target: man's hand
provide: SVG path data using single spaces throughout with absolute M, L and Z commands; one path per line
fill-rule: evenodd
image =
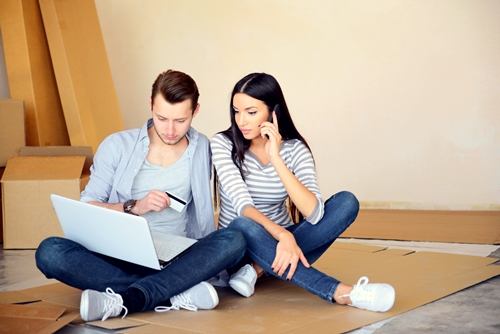
M 139 215 L 145 214 L 151 211 L 160 212 L 169 207 L 170 205 L 170 199 L 166 193 L 162 191 L 157 190 L 153 190 L 146 195 L 146 196 L 139 200 L 137 200 L 136 204 L 132 210 L 132 213 Z

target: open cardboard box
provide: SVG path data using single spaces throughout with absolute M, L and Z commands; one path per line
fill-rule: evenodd
M 355 284 L 359 277 L 367 275 L 371 282 L 386 282 L 394 286 L 396 293 L 396 300 L 393 308 L 385 313 L 375 313 L 346 306 L 332 305 L 298 287 L 271 277 L 262 279 L 257 282 L 255 295 L 245 299 L 229 288 L 218 288 L 220 303 L 214 310 L 193 312 L 184 310 L 159 313 L 152 311 L 130 314 L 125 319 L 117 318 L 86 323 L 90 325 L 113 330 L 122 333 L 163 333 L 167 331 L 178 333 L 233 333 L 237 332 L 274 333 L 333 333 L 349 331 L 392 317 L 476 284 L 500 274 L 500 266 L 492 265 L 497 259 L 484 257 L 428 252 L 414 252 L 410 250 L 396 249 L 341 242 L 335 243 L 313 266 L 348 284 Z M 65 308 L 68 317 L 78 311 L 81 291 L 59 283 L 50 285 L 12 292 L 0 293 L 0 303 L 13 303 L 12 294 L 17 294 L 17 302 L 39 300 L 29 306 L 57 306 Z M 76 325 L 84 323 L 78 316 L 73 322 Z M 20 317 L 18 321 L 30 321 Z
M 88 182 L 90 175 L 89 169 L 92 162 L 93 156 L 91 147 L 71 147 L 67 146 L 59 147 L 24 147 L 20 149 L 20 156 L 10 158 L 1 180 L 2 186 L 2 203 L 4 242 L 4 249 L 36 249 L 42 240 L 50 236 L 64 236 L 50 199 L 50 194 L 55 194 L 79 200 L 80 193 Z

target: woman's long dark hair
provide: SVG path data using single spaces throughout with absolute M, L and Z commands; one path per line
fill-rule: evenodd
M 244 155 L 250 145 L 250 141 L 244 138 L 235 121 L 235 112 L 233 106 L 233 100 L 236 93 L 243 93 L 252 97 L 265 103 L 270 113 L 277 107 L 276 114 L 278 120 L 279 132 L 284 140 L 297 139 L 303 142 L 310 151 L 311 150 L 305 139 L 301 135 L 296 128 L 290 115 L 283 93 L 279 84 L 273 76 L 265 73 L 253 73 L 246 76 L 236 83 L 231 95 L 231 99 L 229 108 L 230 114 L 231 125 L 227 130 L 219 132 L 224 135 L 232 142 L 233 146 L 231 155 L 233 162 L 238 168 L 243 179 L 245 179 L 244 169 Z M 291 217 L 295 223 L 303 219 L 303 215 L 298 210 L 293 202 L 289 201 L 288 206 Z M 214 197 L 216 210 L 220 206 L 219 182 L 215 168 L 214 169 Z

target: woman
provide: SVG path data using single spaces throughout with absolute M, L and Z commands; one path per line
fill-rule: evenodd
M 291 282 L 332 303 L 345 304 L 373 311 L 386 312 L 394 304 L 395 294 L 393 287 L 387 284 L 368 284 L 368 278 L 362 277 L 355 286 L 344 284 L 310 266 L 323 254 L 334 241 L 356 218 L 360 205 L 353 194 L 346 192 L 335 194 L 323 203 L 317 182 L 313 157 L 307 143 L 297 130 L 291 118 L 280 86 L 273 76 L 263 73 L 254 73 L 246 76 L 235 85 L 231 96 L 230 111 L 231 125 L 227 130 L 214 135 L 211 144 L 213 161 L 216 172 L 216 203 L 220 204 L 219 228 L 229 227 L 240 230 L 247 240 L 247 261 L 236 268 L 237 272 L 231 275 L 229 285 L 246 297 L 253 295 L 256 278 L 264 272 Z

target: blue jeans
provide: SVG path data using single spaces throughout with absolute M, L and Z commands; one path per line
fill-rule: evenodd
M 109 287 L 117 293 L 122 294 L 126 293 L 128 289 L 138 289 L 145 295 L 145 305 L 137 307 L 139 312 L 151 309 L 159 304 L 167 302 L 171 297 L 180 293 L 203 281 L 210 279 L 225 269 L 235 265 L 241 260 L 245 253 L 246 242 L 243 236 L 239 231 L 231 229 L 218 230 L 199 240 L 188 252 L 164 269 L 159 271 L 91 252 L 79 244 L 64 238 L 50 237 L 42 241 L 35 254 L 37 267 L 48 278 L 54 278 L 68 285 L 82 290 L 89 289 L 100 291 L 104 291 Z
M 286 228 L 293 234 L 298 245 L 311 265 L 327 250 L 337 237 L 345 231 L 356 218 L 359 210 L 359 202 L 351 192 L 341 192 L 329 198 L 325 203 L 324 216 L 317 224 L 313 225 L 304 220 Z M 244 235 L 247 242 L 247 255 L 256 263 L 263 268 L 266 273 L 286 280 L 288 268 L 281 277 L 274 273 L 271 267 L 276 254 L 277 241 L 259 224 L 246 217 L 237 217 L 230 223 L 229 228 L 240 230 Z M 340 282 L 334 278 L 327 275 L 312 267 L 307 268 L 300 261 L 290 282 L 295 284 L 320 297 L 333 303 L 333 296 Z

